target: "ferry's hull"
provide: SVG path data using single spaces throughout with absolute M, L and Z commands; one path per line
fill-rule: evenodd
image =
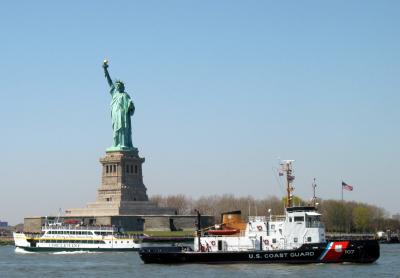
M 379 243 L 374 240 L 367 240 L 365 241 L 352 241 L 330 242 L 319 244 L 306 244 L 295 250 L 263 251 L 244 251 L 226 252 L 222 251 L 214 252 L 206 252 L 186 251 L 185 248 L 177 247 L 148 247 L 140 249 L 139 254 L 144 263 L 176 264 L 181 263 L 202 263 L 215 264 L 244 263 L 289 263 L 294 264 L 317 263 L 340 263 L 344 262 L 357 263 L 371 263 L 377 260 L 380 255 Z
M 23 233 L 14 233 L 13 235 L 16 248 L 18 248 L 32 252 L 54 252 L 65 251 L 69 252 L 80 251 L 85 251 L 108 252 L 112 251 L 116 252 L 137 251 L 140 249 L 140 244 L 134 242 L 132 238 L 110 237 L 105 237 L 97 236 L 99 237 L 83 238 L 80 234 L 80 237 L 73 237 L 68 235 L 60 235 L 59 238 L 42 236 L 35 236 L 37 237 L 28 236 Z
M 140 248 L 72 248 L 52 247 L 34 247 L 20 246 L 16 246 L 16 248 L 18 248 L 31 252 L 60 252 L 64 251 L 69 252 L 83 251 L 94 252 L 118 252 L 135 251 L 139 251 Z

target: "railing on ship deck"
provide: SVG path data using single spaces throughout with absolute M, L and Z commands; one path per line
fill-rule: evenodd
M 266 222 L 270 222 L 285 221 L 286 217 L 285 215 L 273 215 L 269 216 L 249 216 L 248 219 L 249 223 L 251 221 Z

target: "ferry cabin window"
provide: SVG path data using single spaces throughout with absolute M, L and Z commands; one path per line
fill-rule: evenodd
M 289 217 L 289 222 L 292 222 L 292 217 Z
M 275 225 L 273 223 L 271 226 L 272 231 L 274 228 L 275 230 Z
M 274 237 L 272 240 L 272 243 L 276 243 L 277 241 Z
M 294 222 L 304 222 L 304 216 L 295 216 L 294 218 Z
M 294 239 L 295 244 L 296 243 L 298 242 L 298 238 L 296 236 Z
M 307 241 L 310 242 L 312 241 L 312 238 L 311 237 L 307 237 Z

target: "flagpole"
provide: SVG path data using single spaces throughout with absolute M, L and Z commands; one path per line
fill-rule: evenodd
M 342 209 L 344 209 L 344 205 L 343 192 L 343 182 L 342 180 L 341 189 L 341 197 Z M 341 238 L 341 235 L 340 236 Z
M 341 196 L 342 204 L 344 200 L 343 197 L 343 182 L 342 180 L 341 189 Z

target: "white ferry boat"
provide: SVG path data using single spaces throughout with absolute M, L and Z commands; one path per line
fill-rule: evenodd
M 194 240 L 194 248 L 182 246 L 166 247 L 142 247 L 139 252 L 141 259 L 146 263 L 255 263 L 339 263 L 343 262 L 362 263 L 371 263 L 377 260 L 380 254 L 379 243 L 375 240 L 350 240 L 326 241 L 325 227 L 321 221 L 321 214 L 316 210 L 314 197 L 314 205 L 306 206 L 293 206 L 294 176 L 292 172 L 292 160 L 282 162 L 281 174 L 286 173 L 287 189 L 285 216 L 257 216 L 249 217 L 248 222 L 222 221 L 222 224 L 210 228 L 202 229 L 198 225 L 198 233 Z M 235 217 L 233 211 L 230 216 L 231 220 Z M 197 222 L 200 224 L 200 214 Z
M 81 226 L 77 224 L 55 223 L 42 225 L 42 233 L 36 234 L 14 232 L 13 235 L 16 247 L 29 251 L 45 251 L 49 252 L 62 251 L 136 251 L 140 248 L 140 244 L 136 242 L 137 238 L 119 232 L 117 227 L 111 226 Z

